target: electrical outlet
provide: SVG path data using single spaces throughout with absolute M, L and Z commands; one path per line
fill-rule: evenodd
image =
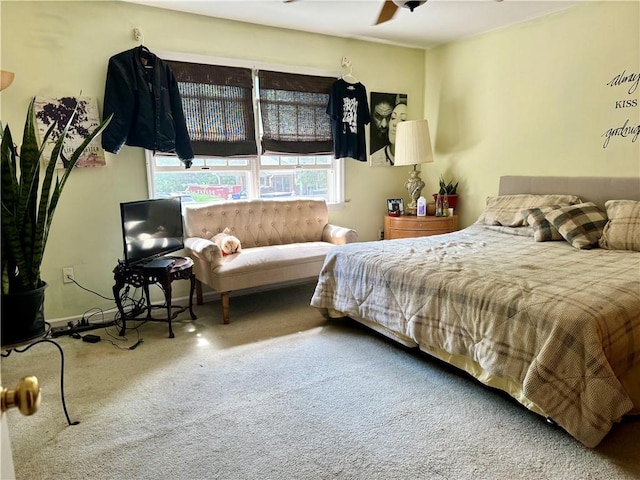
M 66 283 L 73 283 L 74 279 L 75 279 L 74 274 L 73 268 L 69 267 L 67 268 L 63 268 L 63 282 Z
M 384 240 L 384 231 L 385 230 L 381 229 L 379 231 L 379 240 Z

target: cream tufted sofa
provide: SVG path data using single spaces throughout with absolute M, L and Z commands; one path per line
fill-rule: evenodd
M 187 205 L 184 210 L 185 230 L 185 250 L 194 262 L 197 304 L 202 304 L 202 283 L 221 293 L 223 322 L 229 324 L 229 292 L 249 288 L 314 277 L 319 274 L 327 252 L 334 245 L 357 241 L 357 233 L 353 230 L 328 224 L 328 209 L 324 200 L 308 199 L 279 199 L 275 200 L 245 200 L 216 203 Z M 221 250 L 211 239 L 228 227 L 231 234 L 239 238 L 242 245 L 241 253 L 223 256 Z

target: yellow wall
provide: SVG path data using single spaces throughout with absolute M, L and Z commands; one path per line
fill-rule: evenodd
M 83 95 L 97 97 L 101 107 L 107 64 L 110 56 L 137 46 L 133 36 L 133 27 L 139 27 L 144 34 L 145 45 L 152 50 L 185 52 L 203 55 L 237 58 L 280 64 L 309 67 L 337 72 L 341 71 L 341 57 L 348 56 L 352 62 L 354 75 L 370 90 L 408 93 L 410 118 L 421 118 L 424 102 L 424 51 L 417 49 L 410 49 L 326 36 L 257 26 L 119 2 L 6 2 L 1 2 L 1 68 L 16 72 L 16 79 L 11 87 L 0 94 L 2 124 L 10 124 L 16 140 L 21 138 L 25 112 L 30 98 L 37 95 L 66 96 Z M 107 153 L 107 167 L 74 171 L 64 192 L 55 217 L 43 265 L 43 279 L 49 283 L 46 295 L 45 312 L 48 320 L 78 315 L 93 307 L 110 308 L 114 304 L 81 290 L 72 284 L 62 284 L 62 267 L 74 267 L 76 281 L 109 297 L 113 281 L 112 271 L 122 254 L 119 209 L 120 202 L 147 198 L 145 161 L 142 149 L 126 147 L 116 156 Z M 386 210 L 386 198 L 401 195 L 406 172 L 399 168 L 372 167 L 349 159 L 346 163 L 346 207 L 329 213 L 331 222 L 357 229 L 362 240 L 376 240 Z M 185 291 L 182 285 L 175 284 L 179 294 Z
M 101 106 L 108 57 L 136 46 L 132 33 L 135 26 L 143 30 L 146 45 L 151 49 L 235 58 L 340 71 L 340 58 L 347 56 L 353 61 L 353 73 L 371 91 L 408 92 L 410 118 L 428 118 L 436 156 L 435 163 L 423 165 L 424 195 L 435 192 L 439 174 L 453 175 L 460 180 L 460 226 L 470 225 L 482 211 L 486 196 L 496 194 L 500 174 L 640 176 L 640 141 L 615 137 L 604 150 L 602 134 L 609 128 L 622 126 L 627 118 L 632 126 L 640 125 L 640 107 L 615 108 L 616 100 L 638 100 L 638 90 L 629 95 L 625 86 L 607 87 L 607 82 L 623 71 L 640 74 L 640 14 L 638 2 L 589 2 L 556 14 L 424 52 L 419 50 L 244 24 L 118 2 L 5 2 L 1 2 L 1 68 L 17 72 L 13 86 L 0 94 L 2 123 L 10 125 L 19 140 L 29 99 L 34 95 L 65 96 L 82 94 L 97 97 Z M 113 283 L 112 270 L 121 254 L 119 203 L 147 197 L 146 171 L 142 149 L 126 147 L 118 156 L 107 154 L 107 167 L 74 171 L 59 205 L 45 256 L 42 276 L 48 283 L 45 309 L 48 320 L 78 315 L 93 307 L 110 308 L 114 304 L 62 282 L 62 267 L 73 267 L 79 283 L 108 296 Z M 361 240 L 375 240 L 386 209 L 386 197 L 407 197 L 403 185 L 408 173 L 404 168 L 370 167 L 362 162 L 346 161 L 346 207 L 330 213 L 332 222 L 358 229 Z
M 460 182 L 461 223 L 468 226 L 483 211 L 485 196 L 497 194 L 499 176 L 507 174 L 528 175 L 640 176 L 640 139 L 614 137 L 605 149 L 602 135 L 608 129 L 622 126 L 629 119 L 629 125 L 640 129 L 640 87 L 630 94 L 631 83 L 611 87 L 606 84 L 622 72 L 640 74 L 640 2 L 589 2 L 559 13 L 428 51 L 426 55 L 425 117 L 429 120 L 434 145 L 436 162 L 425 167 L 423 176 L 432 185 L 440 172 L 452 173 Z M 635 100 L 636 106 L 616 109 L 616 101 Z

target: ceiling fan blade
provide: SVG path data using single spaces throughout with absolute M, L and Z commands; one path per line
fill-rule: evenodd
M 396 12 L 398 7 L 394 2 L 390 0 L 386 0 L 383 5 L 377 20 L 374 25 L 377 25 L 386 22 L 392 19 Z

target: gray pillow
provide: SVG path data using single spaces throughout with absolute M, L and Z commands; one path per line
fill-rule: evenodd
M 548 206 L 550 207 L 535 208 L 524 210 L 521 213 L 526 223 L 533 229 L 535 241 L 539 242 L 565 240 L 554 226 L 546 218 L 546 213 L 562 207 L 561 205 Z
M 608 200 L 605 205 L 608 221 L 604 228 L 602 236 L 599 240 L 599 244 L 601 248 L 613 250 L 621 250 L 640 251 L 640 201 L 622 200 Z
M 607 215 L 593 203 L 588 202 L 580 204 L 564 207 L 553 210 L 545 214 L 546 218 L 570 244 L 576 248 L 583 249 L 589 249 L 596 245 L 602 234 L 604 228 L 607 222 Z
M 525 225 L 523 217 L 521 213 L 523 209 L 556 205 L 569 205 L 580 203 L 579 197 L 573 195 L 539 194 L 517 194 L 513 195 L 508 195 L 492 196 L 487 198 L 486 209 L 477 221 L 486 225 L 499 225 L 513 227 L 517 227 Z

